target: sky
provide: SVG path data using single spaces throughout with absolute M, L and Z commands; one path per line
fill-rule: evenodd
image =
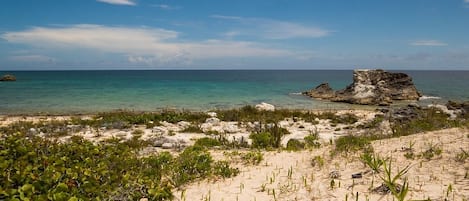
M 0 70 L 75 70 L 114 69 L 339 69 L 374 68 L 416 70 L 469 70 L 469 0 L 20 0 L 19 0 L 2 0 L 0 8 Z

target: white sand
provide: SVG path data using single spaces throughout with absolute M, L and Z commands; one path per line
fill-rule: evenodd
M 362 179 L 352 179 L 351 174 L 370 171 L 358 158 L 359 154 L 351 154 L 347 156 L 336 156 L 331 158 L 330 151 L 333 146 L 326 146 L 316 150 L 297 152 L 264 152 L 265 159 L 260 165 L 254 166 L 241 167 L 241 173 L 236 177 L 218 181 L 208 180 L 196 182 L 175 193 L 177 200 L 210 200 L 215 201 L 248 200 L 339 200 L 356 200 L 355 196 L 358 191 L 358 200 L 393 200 L 392 195 L 382 195 L 370 192 L 370 187 L 375 188 L 382 184 L 378 174 L 366 173 Z M 469 131 L 455 128 L 391 139 L 382 140 L 373 142 L 374 149 L 381 157 L 392 157 L 394 173 L 398 169 L 410 165 L 410 170 L 406 175 L 410 184 L 410 192 L 406 199 L 419 200 L 430 198 L 432 200 L 445 200 L 449 184 L 452 186 L 452 192 L 448 192 L 448 200 L 460 200 L 469 199 L 469 178 L 463 178 L 469 169 L 469 159 L 462 163 L 455 160 L 456 154 L 460 152 L 460 148 L 469 151 Z M 423 158 L 411 160 L 405 158 L 401 148 L 408 146 L 410 142 L 415 142 L 414 148 L 416 155 L 426 150 L 431 142 L 442 149 L 442 154 L 429 160 Z M 314 156 L 321 156 L 325 162 L 323 167 L 312 167 L 311 160 Z M 331 189 L 331 179 L 329 173 L 335 170 L 341 174 L 341 179 L 334 179 L 335 187 Z

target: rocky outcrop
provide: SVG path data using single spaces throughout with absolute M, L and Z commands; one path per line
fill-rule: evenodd
M 463 116 L 469 114 L 469 101 L 461 102 L 451 101 L 451 100 L 447 102 L 446 107 L 450 110 L 456 110 L 461 112 Z
M 395 100 L 418 100 L 421 96 L 414 85 L 411 77 L 403 73 L 393 73 L 378 69 L 379 70 L 354 70 L 353 77 L 353 83 L 348 86 L 344 89 L 337 91 L 332 90 L 326 82 L 313 89 L 302 94 L 315 98 L 330 100 L 336 102 L 343 102 L 355 104 L 370 105 L 389 105 Z
M 0 81 L 16 81 L 16 77 L 12 75 L 8 74 L 5 75 L 0 78 Z
M 323 83 L 319 85 L 316 88 L 311 90 L 307 92 L 303 92 L 304 95 L 307 95 L 311 97 L 322 99 L 330 99 L 335 97 L 335 91 L 330 87 L 328 83 Z

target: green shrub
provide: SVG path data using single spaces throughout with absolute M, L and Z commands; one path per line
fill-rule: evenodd
M 305 145 L 306 144 L 296 139 L 291 139 L 287 142 L 287 146 L 286 149 L 290 151 L 298 151 L 304 149 Z
M 309 135 L 304 137 L 304 140 L 307 147 L 314 148 L 319 148 L 321 145 L 319 141 L 318 142 L 319 138 L 319 135 L 317 133 L 313 133 Z
M 218 161 L 214 163 L 213 172 L 215 175 L 227 178 L 235 176 L 239 174 L 239 170 L 236 168 L 231 168 L 228 162 L 226 161 Z
M 214 165 L 210 154 L 204 149 L 200 147 L 189 147 L 176 158 L 167 152 L 142 157 L 138 154 L 138 150 L 145 146 L 145 141 L 140 141 L 136 138 L 126 142 L 122 142 L 118 139 L 111 139 L 99 144 L 94 144 L 80 137 L 72 136 L 68 142 L 61 142 L 20 133 L 10 134 L 3 133 L 0 137 L 0 182 L 0 200 L 136 200 L 144 197 L 154 200 L 172 200 L 172 188 L 200 178 L 208 177 L 213 174 L 225 177 L 237 175 L 236 169 L 230 168 L 228 163 L 219 162 Z
M 263 155 L 262 153 L 258 151 L 254 152 L 251 151 L 244 154 L 242 154 L 241 159 L 242 159 L 244 164 L 248 164 L 257 165 L 263 160 Z
M 173 181 L 175 186 L 179 186 L 193 180 L 207 176 L 210 172 L 213 159 L 205 148 L 197 146 L 193 146 L 185 149 L 179 156 L 176 160 L 174 166 L 173 165 L 174 170 Z
M 354 136 L 348 135 L 349 136 L 344 136 L 339 138 L 335 140 L 335 148 L 333 152 L 334 153 L 342 153 L 355 152 L 361 150 L 367 152 L 372 152 L 373 150 L 370 141 L 367 137 L 358 136 Z
M 205 137 L 203 138 L 197 139 L 197 140 L 194 145 L 195 146 L 209 147 L 220 146 L 221 144 L 221 142 L 219 140 L 207 137 Z
M 428 108 L 426 109 L 422 109 L 416 110 L 417 117 L 409 120 L 403 121 L 396 119 L 391 120 L 392 124 L 391 128 L 393 133 L 393 137 L 404 136 L 417 133 L 431 131 L 453 127 L 457 127 L 463 125 L 466 119 L 448 119 L 449 116 L 440 110 L 435 108 Z
M 252 145 L 250 145 L 254 148 L 271 148 L 273 144 L 273 137 L 271 133 L 267 132 L 263 132 L 259 133 L 252 133 L 249 137 L 252 141 Z

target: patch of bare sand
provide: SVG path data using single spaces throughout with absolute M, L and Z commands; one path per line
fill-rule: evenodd
M 356 153 L 345 156 L 331 156 L 330 152 L 334 146 L 326 145 L 321 148 L 309 151 L 293 152 L 264 152 L 264 160 L 257 166 L 240 166 L 240 174 L 236 177 L 223 180 L 206 180 L 197 182 L 185 187 L 181 190 L 175 192 L 176 200 L 200 200 L 223 201 L 239 200 L 248 201 L 277 200 L 394 200 L 391 194 L 385 195 L 374 193 L 370 190 L 381 185 L 380 173 L 373 174 L 360 160 L 360 154 Z M 469 158 L 462 162 L 456 161 L 456 156 L 463 149 L 469 152 L 469 130 L 454 128 L 449 129 L 413 135 L 399 138 L 388 139 L 372 142 L 375 152 L 384 158 L 391 158 L 393 166 L 393 172 L 410 165 L 410 169 L 406 176 L 409 182 L 410 191 L 405 200 L 421 200 L 425 199 L 438 200 L 469 200 Z M 431 147 L 442 150 L 441 154 L 428 159 L 419 156 Z M 415 157 L 411 159 L 404 156 L 408 151 L 411 146 Z M 340 174 L 339 178 L 333 179 L 329 176 L 332 171 L 336 171 Z M 359 179 L 352 179 L 351 175 L 356 173 L 363 173 L 363 177 Z M 311 162 L 313 158 L 319 158 L 313 167 Z M 320 158 L 325 162 L 321 165 Z M 451 191 L 448 190 L 451 184 Z

